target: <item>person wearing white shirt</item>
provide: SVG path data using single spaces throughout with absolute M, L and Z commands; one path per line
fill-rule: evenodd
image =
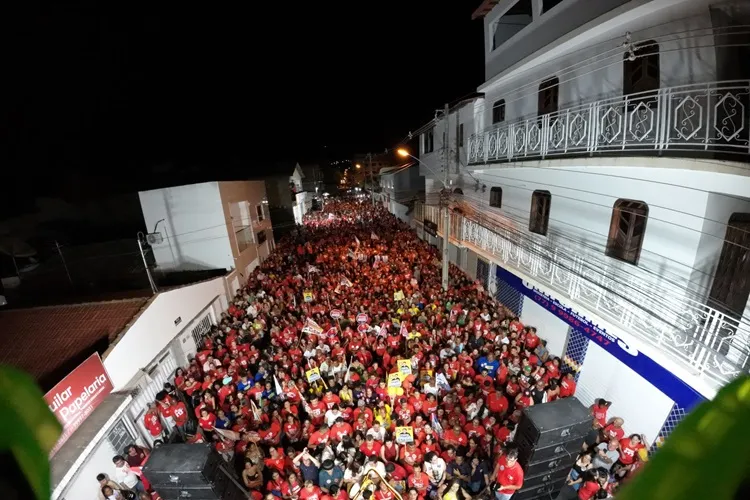
M 380 424 L 380 422 L 374 421 L 372 427 L 367 431 L 366 436 L 372 436 L 374 440 L 382 443 L 384 441 L 386 433 L 384 428 Z
M 430 451 L 425 457 L 424 466 L 424 470 L 432 484 L 436 487 L 442 485 L 445 478 L 446 467 L 446 462 L 435 453 Z
M 124 488 L 138 492 L 145 492 L 145 489 L 142 484 L 138 475 L 130 469 L 130 467 L 121 455 L 117 455 L 112 459 L 115 466 L 115 476 L 116 482 L 120 483 Z
M 326 412 L 324 417 L 327 424 L 329 428 L 333 426 L 339 417 L 343 417 L 343 413 L 337 408 L 332 408 Z

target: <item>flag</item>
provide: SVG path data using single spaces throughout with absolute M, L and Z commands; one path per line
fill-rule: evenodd
M 431 426 L 437 433 L 441 440 L 443 437 L 443 429 L 437 417 L 437 413 L 436 412 L 432 412 L 430 416 Z
M 312 333 L 319 334 L 323 332 L 323 328 L 318 325 L 312 318 L 308 318 L 305 325 L 302 330 L 303 332 L 308 333 Z
M 347 369 L 344 380 L 344 384 L 348 382 L 350 378 L 350 374 L 351 366 L 353 359 L 354 356 L 351 356 L 350 359 L 348 366 L 347 364 Z
M 353 283 L 347 278 L 345 277 L 341 280 L 340 284 L 349 287 L 353 287 Z
M 371 239 L 374 240 L 379 240 L 379 237 L 373 232 L 371 232 Z
M 320 273 L 320 269 L 317 267 L 313 265 L 309 265 L 307 271 L 309 273 Z
M 362 244 L 361 243 L 357 236 L 354 236 L 354 238 L 357 244 L 357 248 L 358 247 Z
M 258 422 L 262 421 L 261 416 L 261 412 L 260 410 L 252 399 L 251 400 L 251 407 L 254 419 Z
M 382 324 L 378 333 L 378 336 L 387 336 L 387 330 L 385 324 Z
M 273 376 L 274 379 L 275 389 L 277 395 L 282 399 L 284 399 L 284 393 L 281 385 L 276 375 Z
M 400 335 L 404 337 L 408 337 L 408 330 L 406 326 L 406 322 L 402 322 L 401 324 L 400 331 Z

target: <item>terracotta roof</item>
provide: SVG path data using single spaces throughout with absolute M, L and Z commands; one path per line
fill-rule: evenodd
M 8 364 L 22 369 L 34 377 L 40 384 L 43 390 L 50 388 L 94 352 L 103 353 L 107 348 L 141 310 L 149 300 L 144 298 L 123 300 L 0 311 L 0 363 Z

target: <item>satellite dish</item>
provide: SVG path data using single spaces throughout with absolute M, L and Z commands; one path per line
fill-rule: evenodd
M 146 235 L 146 240 L 149 245 L 161 244 L 164 241 L 162 236 L 160 232 L 153 232 L 155 233 L 150 233 Z

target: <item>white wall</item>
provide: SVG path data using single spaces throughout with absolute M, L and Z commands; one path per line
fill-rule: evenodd
M 159 268 L 174 270 L 229 269 L 234 266 L 234 262 L 218 185 L 217 181 L 142 192 L 138 192 L 147 231 L 152 231 L 157 221 L 164 219 L 157 228 L 165 238 L 163 243 L 152 246 Z
M 569 327 L 566 323 L 539 305 L 528 297 L 524 296 L 523 300 L 522 313 L 520 318 L 522 323 L 526 326 L 532 326 L 537 328 L 538 335 L 543 339 L 547 341 L 547 348 L 551 354 L 559 357 L 563 356 L 568 335 Z
M 627 434 L 636 433 L 645 434 L 650 444 L 657 436 L 674 403 L 672 400 L 627 366 L 615 358 L 593 342 L 589 342 L 586 355 L 577 386 L 576 396 L 584 405 L 589 406 L 599 397 L 613 402 L 608 413 L 609 418 L 619 416 L 625 420 L 624 428 Z
M 488 57 L 486 68 L 487 83 L 480 88 L 486 95 L 485 117 L 490 124 L 492 103 L 501 98 L 506 99 L 506 121 L 537 114 L 538 83 L 553 75 L 557 75 L 560 81 L 559 107 L 564 108 L 572 103 L 622 95 L 623 81 L 623 52 L 617 48 L 625 39 L 625 33 L 631 31 L 633 42 L 640 42 L 676 33 L 683 33 L 667 39 L 676 41 L 659 41 L 661 86 L 665 87 L 690 83 L 701 83 L 715 80 L 715 55 L 712 35 L 706 29 L 712 27 L 708 10 L 709 0 L 653 0 L 649 2 L 633 1 L 622 7 L 590 22 L 577 31 L 563 35 L 552 43 L 507 70 L 503 68 L 502 57 Z M 577 16 L 576 11 L 587 8 L 574 1 L 563 15 L 550 17 L 545 22 L 565 23 L 564 16 Z M 531 39 L 534 31 L 544 28 L 536 20 L 515 37 L 511 42 L 522 36 Z M 505 47 L 500 53 L 513 48 Z
M 92 452 L 86 461 L 80 468 L 77 473 L 71 480 L 62 496 L 67 500 L 96 500 L 100 489 L 99 485 L 96 479 L 97 474 L 102 473 L 107 474 L 110 478 L 114 480 L 115 470 L 112 457 L 121 452 L 115 450 L 106 438 L 103 438 Z
M 221 277 L 159 293 L 114 346 L 104 355 L 104 364 L 116 391 L 126 386 L 141 368 L 145 368 L 198 314 L 219 297 L 226 296 L 225 279 Z M 175 326 L 175 321 L 180 316 L 181 322 Z M 216 308 L 221 307 L 218 301 Z

